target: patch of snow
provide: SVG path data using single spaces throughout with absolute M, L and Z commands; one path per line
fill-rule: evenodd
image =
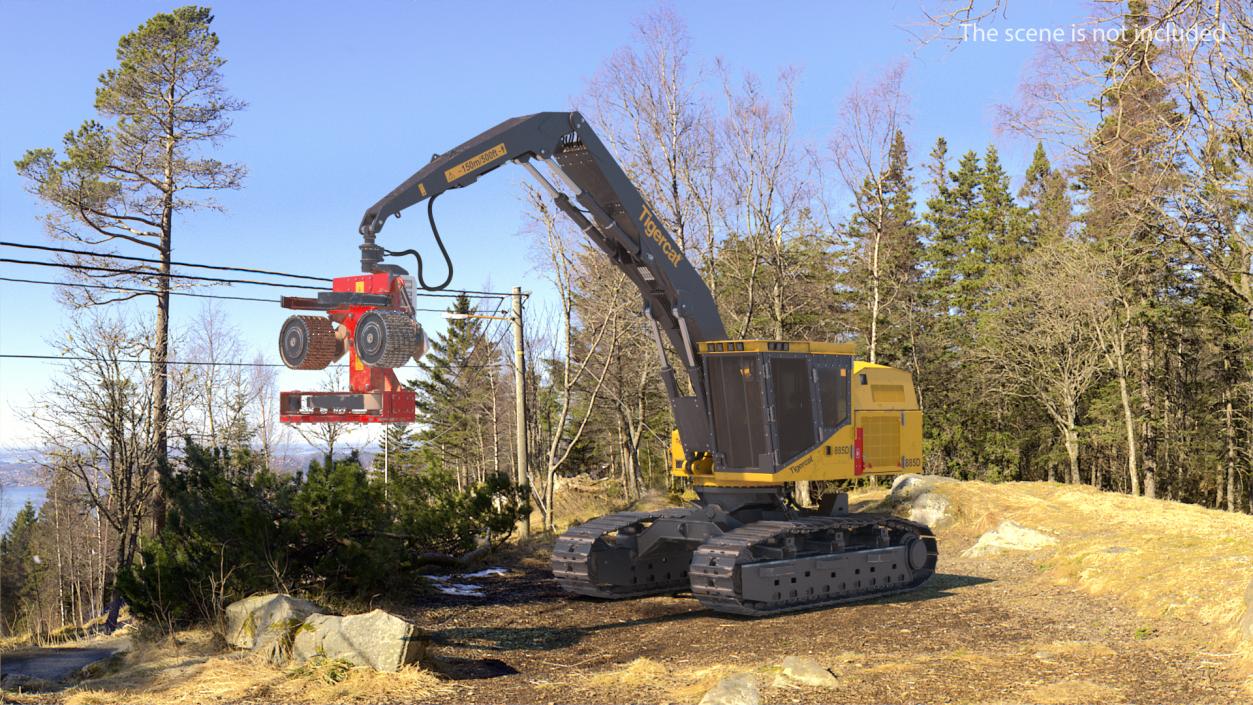
M 436 590 L 442 593 L 455 596 L 474 597 L 483 597 L 483 592 L 481 587 L 476 585 L 457 583 L 440 583 L 435 586 Z
M 463 578 L 478 578 L 494 576 L 499 576 L 508 574 L 508 569 L 501 567 L 493 567 L 475 572 L 462 575 Z

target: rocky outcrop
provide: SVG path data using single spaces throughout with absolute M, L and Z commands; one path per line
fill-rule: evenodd
M 1009 550 L 1016 551 L 1033 551 L 1057 544 L 1058 540 L 1054 537 L 1020 525 L 1011 521 L 1004 521 L 994 529 L 983 534 L 973 546 L 962 552 L 962 557 L 979 557 L 998 553 Z
M 425 653 L 426 638 L 418 627 L 404 619 L 378 609 L 368 613 L 343 617 L 318 614 L 310 616 L 296 631 L 291 653 L 293 660 L 304 661 L 317 657 L 343 660 L 361 666 L 368 666 L 379 671 L 392 672 L 406 665 L 417 662 Z
M 265 656 L 272 661 L 280 662 L 286 659 L 296 629 L 311 615 L 325 610 L 312 602 L 280 594 L 267 594 L 249 597 L 231 604 L 226 609 L 227 628 L 225 637 L 228 644 L 237 648 L 252 650 Z
M 937 487 L 957 481 L 951 478 L 910 474 L 897 476 L 894 481 L 887 501 L 896 513 L 903 515 L 910 520 L 926 525 L 932 529 L 943 528 L 951 525 L 955 520 L 953 506 L 947 498 L 935 491 Z
M 700 705 L 760 705 L 761 701 L 760 694 L 755 677 L 750 673 L 738 673 L 721 679 L 715 686 L 706 693 L 700 701 Z
M 331 616 L 314 603 L 280 594 L 253 596 L 227 606 L 227 642 L 236 648 L 252 650 L 278 665 L 289 660 L 303 662 L 316 657 L 344 660 L 353 664 L 390 672 L 418 661 L 425 653 L 426 638 L 421 630 L 409 621 L 381 610 L 350 616 Z

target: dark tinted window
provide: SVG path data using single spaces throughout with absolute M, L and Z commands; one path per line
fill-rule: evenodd
M 767 450 L 763 418 L 762 391 L 758 358 L 754 355 L 706 356 L 705 361 L 717 449 L 723 453 L 728 468 L 757 468 L 760 454 Z
M 848 421 L 850 392 L 847 377 L 840 377 L 841 368 L 824 368 L 818 370 L 819 393 L 822 410 L 822 427 L 828 429 L 836 429 Z
M 807 360 L 803 358 L 774 358 L 770 360 L 773 391 L 775 417 L 779 440 L 779 464 L 786 463 L 815 444 L 814 421 Z

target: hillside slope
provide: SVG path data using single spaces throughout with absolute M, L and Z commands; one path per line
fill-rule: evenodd
M 431 633 L 433 658 L 426 669 L 388 678 L 360 672 L 330 682 L 316 671 L 277 669 L 234 654 L 189 653 L 184 658 L 163 647 L 158 663 L 141 651 L 120 670 L 67 691 L 30 698 L 37 702 L 391 702 L 407 700 L 449 703 L 696 702 L 728 675 L 755 686 L 762 702 L 1089 703 L 1246 703 L 1253 695 L 1252 652 L 1241 636 L 1245 589 L 1253 575 L 1253 521 L 1250 517 L 1060 485 L 1017 483 L 997 485 L 911 477 L 895 490 L 855 496 L 857 506 L 925 516 L 938 525 L 941 555 L 939 573 L 917 592 L 854 605 L 758 620 L 711 614 L 685 595 L 608 603 L 568 597 L 547 577 L 545 550 L 517 553 L 507 575 L 482 578 L 483 597 L 437 597 L 424 604 L 394 605 Z M 787 657 L 808 658 L 836 677 L 822 688 L 779 677 Z M 998 528 L 999 543 L 986 536 Z
M 1110 595 L 1142 616 L 1168 618 L 1197 623 L 1236 643 L 1253 639 L 1246 615 L 1253 605 L 1248 603 L 1253 582 L 1253 516 L 1223 512 L 1186 504 L 1100 491 L 1090 487 L 1044 483 L 1002 483 L 960 482 L 910 476 L 899 478 L 894 491 L 882 504 L 901 514 L 939 514 L 944 544 L 959 545 L 1008 521 L 1039 530 L 1057 539 L 1056 545 L 1039 555 L 1039 567 L 1059 584 L 1073 586 L 1092 595 Z

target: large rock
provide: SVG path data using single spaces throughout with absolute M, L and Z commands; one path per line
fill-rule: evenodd
M 789 682 L 815 687 L 832 688 L 838 685 L 838 681 L 835 675 L 812 658 L 793 656 L 787 656 L 781 664 L 780 684 Z
M 1020 525 L 1011 521 L 1004 521 L 994 529 L 983 534 L 973 546 L 962 552 L 963 557 L 977 557 L 989 555 L 1008 550 L 1023 551 L 1033 551 L 1057 544 L 1058 540 L 1054 537 Z
M 755 677 L 750 673 L 740 673 L 723 678 L 701 698 L 700 705 L 760 705 L 761 700 Z
M 235 648 L 248 649 L 264 654 L 272 660 L 282 661 L 290 649 L 292 638 L 296 630 L 307 617 L 325 610 L 312 602 L 280 594 L 268 594 L 249 597 L 231 604 L 226 609 L 227 628 L 226 641 Z
M 395 615 L 377 609 L 372 612 L 342 617 L 318 614 L 310 616 L 297 631 L 292 650 L 292 658 L 303 661 L 316 657 L 345 660 L 356 665 L 370 667 L 380 671 L 393 672 L 406 665 L 417 662 L 425 653 L 425 636 L 417 626 Z
M 923 524 L 933 528 L 944 528 L 952 524 L 954 520 L 952 505 L 946 497 L 934 491 L 940 485 L 955 482 L 952 478 L 906 474 L 897 477 L 894 481 L 887 501 L 895 510 L 904 514 L 909 520 Z

